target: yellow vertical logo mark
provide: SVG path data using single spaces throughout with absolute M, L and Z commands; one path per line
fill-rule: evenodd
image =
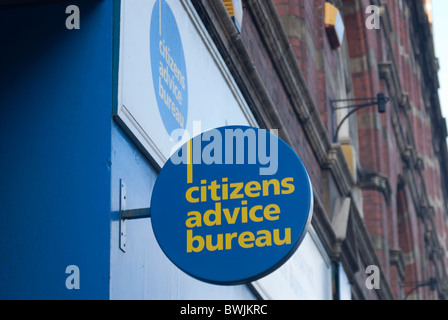
M 192 144 L 192 140 L 190 140 L 187 145 L 187 184 L 189 184 L 193 183 L 193 165 Z

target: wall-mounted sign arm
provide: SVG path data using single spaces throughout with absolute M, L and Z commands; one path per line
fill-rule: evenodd
M 364 98 L 348 99 L 330 100 L 331 107 L 332 111 L 332 116 L 335 120 L 335 110 L 346 109 L 353 108 L 342 120 L 336 128 L 335 132 L 333 136 L 333 143 L 337 143 L 338 139 L 338 135 L 343 123 L 352 115 L 361 109 L 363 109 L 377 104 L 378 109 L 378 113 L 386 113 L 386 103 L 390 101 L 390 98 L 385 96 L 383 93 L 379 93 L 376 98 Z M 356 104 L 347 106 L 339 107 L 335 107 L 334 103 L 343 102 L 355 102 L 358 101 L 364 101 L 367 103 L 360 104 Z
M 128 210 L 126 204 L 127 197 L 126 190 L 126 184 L 121 178 L 120 183 L 120 196 L 119 211 L 120 215 L 119 236 L 119 246 L 122 251 L 126 253 L 126 221 L 131 220 L 147 218 L 151 218 L 151 212 L 150 208 L 132 209 Z
M 124 210 L 120 212 L 120 216 L 122 220 L 133 220 L 137 219 L 150 218 L 151 216 L 151 212 L 150 208 L 142 208 L 140 209 Z

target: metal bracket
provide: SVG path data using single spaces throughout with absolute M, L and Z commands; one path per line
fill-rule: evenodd
M 139 209 L 125 210 L 121 212 L 121 219 L 124 220 L 133 220 L 137 219 L 150 218 L 151 216 L 151 212 L 150 208 L 141 208 L 143 209 Z
M 122 251 L 126 253 L 126 221 L 131 220 L 147 218 L 151 218 L 151 212 L 150 208 L 146 208 L 138 209 L 127 210 L 126 205 L 126 186 L 123 180 L 120 178 L 120 204 L 119 208 L 120 212 L 120 231 L 119 229 L 120 235 L 119 246 Z
M 126 252 L 125 248 L 126 246 L 126 219 L 123 219 L 123 213 L 126 209 L 126 186 L 123 180 L 121 178 L 120 180 L 120 231 L 119 229 L 120 235 L 119 246 L 122 251 Z
M 333 143 L 337 143 L 339 130 L 341 129 L 342 125 L 348 118 L 359 110 L 370 106 L 377 105 L 379 113 L 386 113 L 386 103 L 390 101 L 390 97 L 385 97 L 383 93 L 379 93 L 376 98 L 364 98 L 348 99 L 330 100 L 331 106 L 333 129 L 335 125 L 335 110 L 345 109 L 349 109 L 354 108 L 344 117 L 336 128 L 333 134 Z M 335 107 L 334 103 L 341 102 L 349 102 L 352 101 L 354 102 L 359 101 L 370 101 L 363 104 L 358 104 L 341 107 Z

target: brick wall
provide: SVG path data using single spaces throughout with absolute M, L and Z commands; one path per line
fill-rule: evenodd
M 359 123 L 359 131 L 360 161 L 363 169 L 382 173 L 388 177 L 394 191 L 392 204 L 388 204 L 382 195 L 374 191 L 364 191 L 363 196 L 365 223 L 376 244 L 376 248 L 386 271 L 393 284 L 396 297 L 400 298 L 400 286 L 404 285 L 403 290 L 405 295 L 411 288 L 407 283 L 418 281 L 426 281 L 433 275 L 433 263 L 430 259 L 425 239 L 426 230 L 422 225 L 422 219 L 417 216 L 419 199 L 408 190 L 403 191 L 398 201 L 397 186 L 401 174 L 405 171 L 414 176 L 419 188 L 417 197 L 426 192 L 437 208 L 434 217 L 437 227 L 437 233 L 442 241 L 446 241 L 446 226 L 442 203 L 440 172 L 436 165 L 437 161 L 433 151 L 431 124 L 423 99 L 424 83 L 419 63 L 414 55 L 411 39 L 414 35 L 411 30 L 410 22 L 412 11 L 405 2 L 387 1 L 390 16 L 394 32 L 392 38 L 393 58 L 387 54 L 384 30 L 369 30 L 363 25 L 367 14 L 363 13 L 370 1 L 363 1 L 360 7 L 358 1 L 342 1 L 347 13 L 344 17 L 352 62 L 363 60 L 368 61 L 365 70 L 352 73 L 356 97 L 374 96 L 380 90 L 390 96 L 383 80 L 379 78 L 375 65 L 379 62 L 395 59 L 403 92 L 408 94 L 410 110 L 406 110 L 406 106 L 399 105 L 402 129 L 407 132 L 409 145 L 415 145 L 415 153 L 424 159 L 425 169 L 420 172 L 402 161 L 391 123 L 391 112 L 380 116 L 381 125 L 373 128 Z M 391 272 L 388 249 L 399 249 L 403 252 L 406 262 L 405 277 L 400 284 L 396 270 Z M 424 288 L 415 292 L 414 297 L 427 298 L 435 296 Z M 372 117 L 378 117 L 373 110 L 365 110 Z M 410 127 L 406 128 L 409 121 Z
M 425 193 L 434 209 L 433 218 L 440 246 L 447 249 L 447 221 L 441 189 L 440 168 L 433 148 L 434 132 L 428 107 L 425 103 L 425 88 L 421 60 L 415 56 L 414 29 L 412 19 L 413 9 L 404 1 L 385 1 L 393 32 L 389 36 L 384 29 L 384 21 L 380 30 L 368 30 L 365 25 L 366 17 L 365 8 L 372 3 L 368 0 L 343 0 L 337 1 L 343 14 L 348 52 L 342 59 L 347 59 L 350 70 L 349 84 L 352 88 L 352 94 L 357 98 L 374 97 L 381 91 L 394 100 L 388 104 L 393 105 L 398 116 L 398 124 L 393 125 L 394 113 L 389 109 L 386 114 L 379 115 L 374 106 L 357 112 L 358 126 L 359 163 L 361 171 L 377 173 L 386 177 L 391 187 L 390 194 L 386 196 L 382 190 L 369 189 L 362 191 L 364 222 L 370 234 L 382 266 L 382 270 L 390 281 L 396 298 L 401 299 L 411 288 L 406 284 L 417 281 L 427 281 L 434 273 L 433 262 L 430 258 L 426 237 L 428 223 L 420 217 L 419 198 Z M 330 136 L 332 128 L 329 100 L 337 97 L 340 84 L 334 85 L 334 79 L 338 79 L 338 55 L 345 54 L 343 50 L 331 50 L 326 36 L 323 22 L 324 10 L 324 0 L 273 0 L 283 24 L 298 63 L 305 77 L 310 93 Z M 394 60 L 402 92 L 394 92 L 379 74 L 378 64 Z M 421 168 L 404 160 L 397 141 L 397 129 L 405 137 L 416 159 L 420 158 L 423 164 Z M 400 252 L 405 260 L 404 277 L 396 262 L 392 261 L 390 252 Z M 313 173 L 314 186 L 319 182 L 319 168 L 312 164 L 314 159 L 307 154 L 308 167 Z M 435 298 L 437 294 L 423 288 L 414 292 L 413 298 Z M 273 83 L 266 74 L 266 84 L 279 95 L 281 83 Z M 288 119 L 289 108 L 280 111 L 288 126 L 295 126 Z M 296 137 L 297 147 L 306 149 L 306 140 Z M 407 178 L 416 181 L 417 189 L 404 182 Z M 287 94 L 277 98 L 286 106 Z M 319 193 L 329 192 L 325 186 L 321 186 Z M 408 97 L 407 102 L 395 100 L 399 97 Z M 260 47 L 252 46 L 254 56 Z M 297 136 L 303 133 L 297 128 Z M 389 40 L 392 56 L 388 50 Z
M 323 191 L 321 187 L 321 170 L 319 167 L 318 162 L 308 142 L 307 141 L 298 117 L 294 109 L 291 104 L 289 97 L 280 79 L 262 40 L 258 33 L 257 28 L 251 16 L 251 12 L 247 10 L 245 13 L 242 31 L 242 39 L 251 56 L 259 74 L 262 79 L 277 110 L 285 128 L 288 130 L 292 146 L 296 151 L 303 162 L 310 176 L 313 187 L 318 195 L 322 195 Z M 295 15 L 299 14 L 300 6 L 297 5 L 287 6 L 287 9 Z

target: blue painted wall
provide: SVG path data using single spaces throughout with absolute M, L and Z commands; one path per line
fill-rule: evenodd
M 0 299 L 109 299 L 110 243 L 110 163 L 111 141 L 112 75 L 112 1 L 73 1 L 81 10 L 81 30 L 67 30 L 65 26 L 67 3 L 61 3 L 0 10 L 0 236 Z M 77 265 L 80 270 L 80 290 L 67 290 L 65 269 L 68 265 Z
M 65 26 L 67 3 L 60 3 L 0 10 L 0 249 L 0 299 L 254 299 L 251 291 L 245 286 L 226 287 L 214 286 L 199 282 L 184 274 L 168 261 L 155 241 L 150 219 L 127 221 L 127 250 L 124 254 L 119 248 L 119 181 L 123 178 L 127 186 L 127 207 L 132 208 L 149 206 L 151 193 L 158 173 L 112 119 L 112 108 L 114 92 L 112 58 L 112 25 L 113 13 L 112 0 L 99 1 L 73 1 L 68 4 L 79 5 L 81 16 L 81 30 L 67 30 Z M 68 275 L 65 271 L 68 265 L 77 265 L 80 270 L 80 290 L 68 290 L 64 284 Z

